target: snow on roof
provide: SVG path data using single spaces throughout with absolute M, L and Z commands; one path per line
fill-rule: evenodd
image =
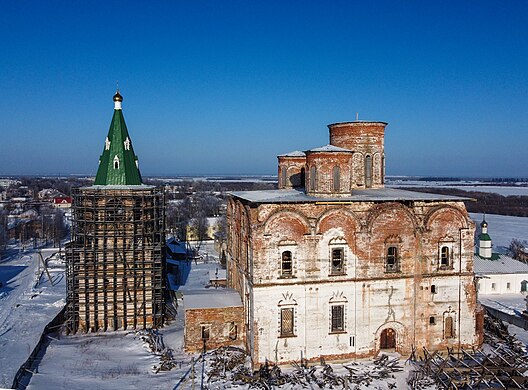
M 348 149 L 343 148 L 328 144 L 324 146 L 308 150 L 307 152 L 343 152 L 352 153 L 352 151 Z
M 510 257 L 502 254 L 497 254 L 499 259 L 495 260 L 491 260 L 480 257 L 477 253 L 474 256 L 474 270 L 475 274 L 481 275 L 492 274 L 521 274 L 525 273 L 528 274 L 528 264 L 521 262 Z
M 222 288 L 215 289 L 214 288 L 203 290 L 188 290 L 183 292 L 184 309 L 198 309 L 213 308 L 236 307 L 242 306 L 242 302 L 239 294 L 235 290 Z
M 408 200 L 415 201 L 454 201 L 469 200 L 470 198 L 465 197 L 416 192 L 390 188 L 380 188 L 378 189 L 363 189 L 353 190 L 350 196 L 342 197 L 328 197 L 322 198 L 308 195 L 302 190 L 289 189 L 275 190 L 249 191 L 240 191 L 230 193 L 231 195 L 251 202 L 260 203 L 290 203 L 327 202 L 331 201 L 346 202 L 381 201 L 404 201 Z
M 305 153 L 301 151 L 296 150 L 288 153 L 278 155 L 278 157 L 305 157 Z

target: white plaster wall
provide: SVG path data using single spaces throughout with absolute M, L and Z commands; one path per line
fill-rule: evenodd
M 521 282 L 525 280 L 528 281 L 528 274 L 490 274 L 488 275 L 484 275 L 484 278 L 480 278 L 478 282 L 478 294 L 505 294 L 520 293 L 521 289 Z M 507 283 L 510 283 L 510 289 L 507 288 Z M 493 282 L 495 284 L 495 288 L 493 290 L 492 286 Z
M 299 360 L 301 356 L 310 358 L 322 355 L 367 354 L 379 349 L 379 335 L 383 328 L 390 327 L 396 330 L 398 348 L 409 350 L 412 343 L 419 347 L 436 345 L 444 341 L 448 345 L 456 345 L 459 341 L 463 344 L 475 342 L 475 322 L 474 313 L 468 309 L 464 288 L 460 291 L 462 304 L 459 312 L 458 303 L 459 292 L 458 285 L 458 278 L 444 277 L 415 283 L 413 279 L 393 279 L 362 282 L 358 281 L 315 283 L 279 286 L 256 287 L 253 289 L 255 330 L 257 338 L 258 361 L 270 360 L 280 362 Z M 280 338 L 280 304 L 292 303 L 295 310 L 295 337 Z M 345 332 L 337 334 L 330 334 L 330 301 L 336 299 L 345 302 Z M 443 318 L 449 312 L 455 319 L 456 338 L 443 341 Z M 430 284 L 437 284 L 437 294 L 430 294 Z M 429 324 L 430 315 L 437 319 L 434 325 Z M 471 283 L 470 278 L 466 277 L 461 283 Z M 459 336 L 459 324 L 462 331 Z

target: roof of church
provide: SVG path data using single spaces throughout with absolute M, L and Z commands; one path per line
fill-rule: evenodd
M 334 145 L 329 144 L 324 146 L 308 150 L 307 152 L 341 152 L 352 153 L 352 151 L 351 150 L 335 146 L 336 145 Z
M 416 192 L 390 188 L 381 188 L 377 189 L 363 189 L 353 190 L 349 196 L 329 197 L 308 196 L 303 190 L 289 189 L 273 190 L 251 191 L 242 191 L 232 192 L 231 195 L 255 203 L 297 203 L 328 202 L 332 201 L 339 202 L 383 201 L 404 201 L 408 200 L 415 201 L 458 201 L 469 200 L 470 198 L 465 197 Z
M 477 254 L 474 255 L 474 270 L 475 274 L 483 275 L 490 274 L 514 274 L 523 273 L 528 274 L 528 264 L 524 263 L 504 254 L 493 253 L 492 259 L 487 259 L 483 258 Z
M 304 152 L 296 150 L 291 152 L 278 155 L 278 157 L 304 157 L 306 156 Z
M 94 185 L 98 185 L 107 186 L 112 185 L 117 186 L 142 185 L 142 178 L 137 163 L 137 157 L 134 152 L 120 105 L 122 98 L 118 91 L 114 97 L 115 107 L 114 112 L 102 154 L 99 161 L 99 165 Z

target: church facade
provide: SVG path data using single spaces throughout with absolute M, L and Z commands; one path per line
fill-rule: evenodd
M 243 301 L 247 344 L 254 363 L 269 361 L 284 363 L 303 358 L 310 360 L 374 356 L 381 350 L 392 350 L 408 355 L 413 345 L 418 349 L 443 350 L 449 347 L 473 347 L 482 343 L 482 313 L 476 300 L 473 266 L 473 240 L 475 227 L 468 215 L 462 198 L 385 188 L 384 122 L 356 121 L 329 125 L 330 141 L 328 145 L 306 151 L 297 151 L 278 156 L 278 190 L 233 192 L 228 201 L 228 285 L 238 291 Z

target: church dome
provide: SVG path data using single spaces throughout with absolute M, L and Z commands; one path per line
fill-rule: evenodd
M 123 97 L 120 94 L 118 90 L 115 95 L 113 97 L 113 101 L 116 102 L 121 102 L 123 101 Z
M 483 220 L 480 225 L 482 228 L 486 228 L 488 227 L 488 223 L 484 220 Z

